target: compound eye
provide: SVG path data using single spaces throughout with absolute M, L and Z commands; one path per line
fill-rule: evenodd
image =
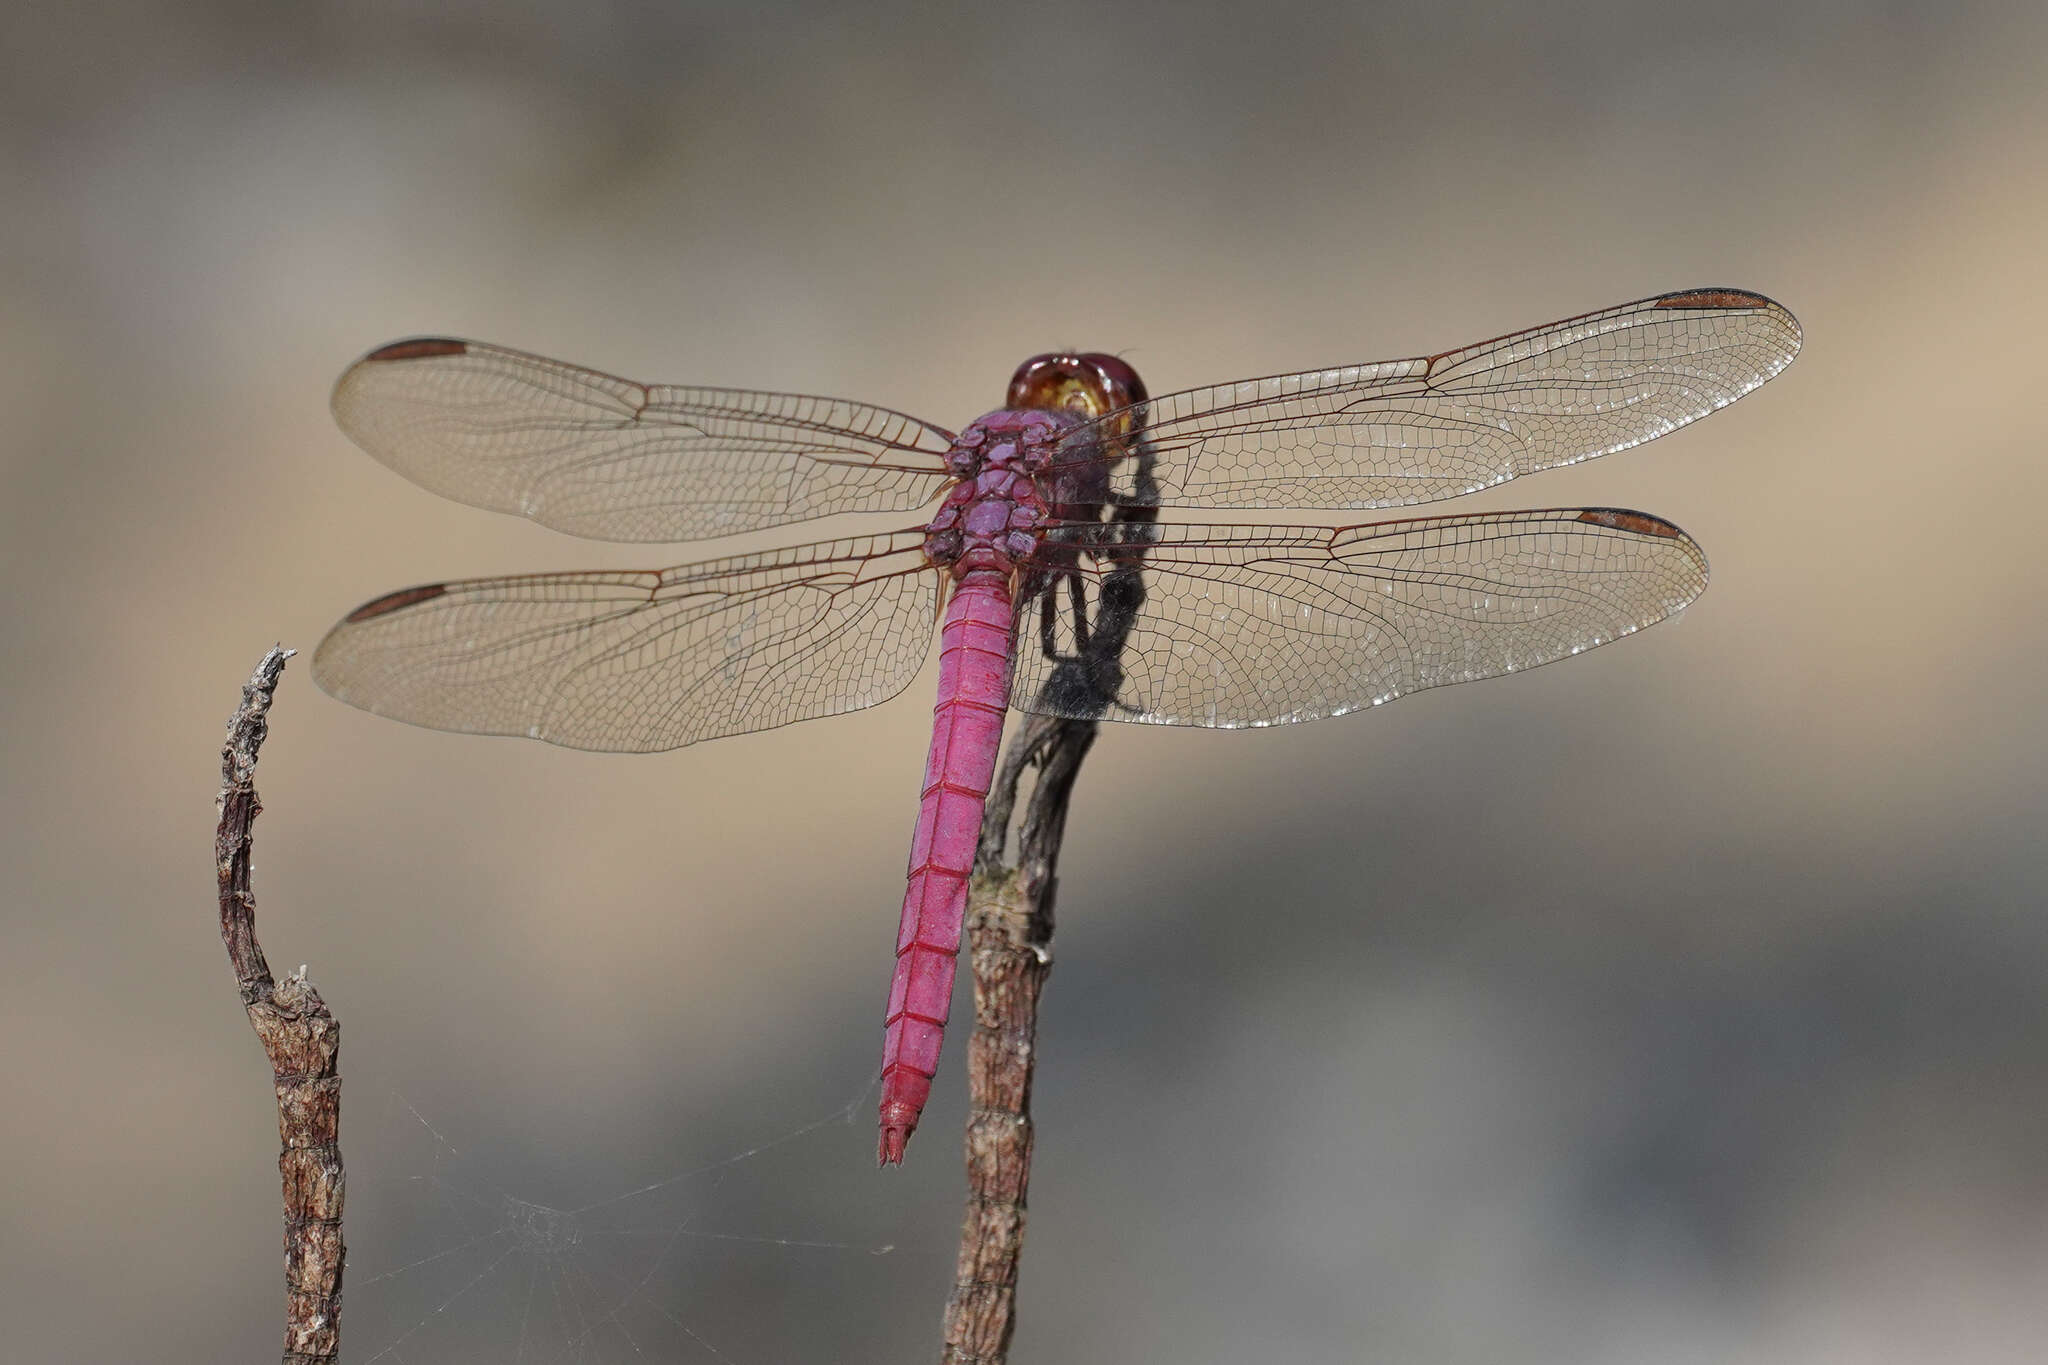
M 1145 387 L 1132 368 L 1115 357 L 1098 353 L 1074 354 L 1050 353 L 1027 360 L 1014 375 L 1007 394 L 1010 409 L 1068 412 L 1084 418 L 1096 418 L 1145 398 Z
M 1109 403 L 1110 411 L 1148 399 L 1147 387 L 1134 369 L 1118 357 L 1100 353 L 1088 353 L 1078 358 L 1095 370 Z

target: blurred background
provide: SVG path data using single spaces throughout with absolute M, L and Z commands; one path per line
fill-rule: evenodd
M 1679 436 L 1458 506 L 1633 505 L 1681 522 L 1713 556 L 1714 587 L 1681 621 L 1565 665 L 1314 725 L 1232 735 L 1110 726 L 1081 775 L 1036 1094 L 1040 1126 L 1017 1361 L 2022 1361 L 2048 1333 L 2048 778 L 2040 303 L 2047 285 L 2048 11 L 2029 4 L 1395 5 L 681 6 L 523 3 L 12 5 L 0 19 L 0 315 L 6 894 L 0 909 L 0 1310 L 10 1359 L 209 1361 L 275 1352 L 281 1311 L 273 1098 L 217 942 L 209 854 L 222 724 L 266 645 L 310 646 L 357 602 L 414 581 L 506 571 L 677 563 L 694 550 L 585 543 L 426 495 L 348 445 L 326 415 L 329 385 L 362 349 L 420 331 L 484 337 L 641 378 L 847 395 L 956 426 L 995 404 L 1016 361 L 1054 345 L 1122 351 L 1157 390 L 1433 350 L 1671 288 L 1738 284 L 1781 298 L 1804 322 L 1806 353 L 1778 383 Z M 960 1035 L 904 1170 L 874 1171 L 871 1077 L 935 672 L 874 711 L 647 758 L 414 731 L 326 699 L 300 659 L 287 674 L 259 775 L 258 930 L 280 972 L 305 961 L 344 1026 L 348 1360 L 886 1361 L 935 1358 L 962 1190 Z

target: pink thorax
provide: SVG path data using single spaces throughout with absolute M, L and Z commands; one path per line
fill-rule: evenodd
M 1079 420 L 1064 413 L 1005 409 L 982 416 L 962 431 L 947 456 L 948 467 L 958 480 L 927 527 L 924 552 L 932 564 L 949 568 L 956 581 L 977 568 L 1011 572 L 1036 551 L 1050 512 L 1036 480 L 1052 464 L 1055 448 L 1062 434 Z

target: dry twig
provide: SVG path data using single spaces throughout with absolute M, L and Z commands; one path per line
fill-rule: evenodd
M 975 998 L 975 1021 L 967 1049 L 971 1108 L 965 1138 L 968 1194 L 953 1287 L 945 1313 L 942 1365 L 1004 1365 L 1015 1324 L 1015 1299 L 1034 1136 L 1029 1104 L 1035 1062 L 1038 1001 L 1051 968 L 1057 869 L 1074 782 L 1099 727 L 1096 719 L 1030 715 L 1008 745 L 986 807 L 966 921 Z M 1058 709 L 1099 715 L 1111 709 L 1119 688 L 1121 654 L 1145 598 L 1140 566 L 1156 509 L 1150 504 L 1148 455 L 1138 503 L 1117 509 L 1102 561 L 1112 566 L 1103 575 L 1084 653 L 1058 664 L 1040 696 L 1061 698 Z M 1025 770 L 1038 772 L 1018 833 L 1016 864 L 1004 862 L 1008 831 Z
M 1039 997 L 1050 971 L 1056 863 L 1073 779 L 1094 737 L 1096 722 L 1034 718 L 1011 744 L 983 830 L 1003 834 L 1025 764 L 1035 762 L 1040 770 L 1019 837 L 1018 865 L 1002 865 L 1000 843 L 992 859 L 984 855 L 971 888 L 967 924 L 975 991 L 975 1023 L 967 1047 L 971 1108 L 965 1138 L 969 1191 L 953 1290 L 945 1317 L 944 1365 L 998 1365 L 1005 1360 L 1014 1324 L 1014 1305 L 1033 1141 L 1029 1109 Z
M 223 755 L 216 852 L 221 933 L 248 1017 L 273 1067 L 282 1148 L 279 1160 L 285 1214 L 284 1259 L 287 1299 L 283 1365 L 330 1365 L 337 1360 L 344 1249 L 341 1224 L 344 1195 L 343 1167 L 338 1147 L 339 1077 L 336 1070 L 339 1026 L 302 970 L 276 982 L 254 933 L 254 898 L 250 883 L 251 828 L 262 807 L 252 782 L 258 751 L 267 734 L 269 707 L 290 651 L 274 646 L 258 665 L 229 724 Z

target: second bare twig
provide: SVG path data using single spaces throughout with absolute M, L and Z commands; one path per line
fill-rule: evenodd
M 283 1365 L 331 1365 L 338 1359 L 339 1317 L 345 1251 L 341 1226 L 345 1182 L 339 1148 L 338 1024 L 303 971 L 275 981 L 255 935 L 250 859 L 253 820 L 262 808 L 252 780 L 259 749 L 267 734 L 269 708 L 290 651 L 275 646 L 259 663 L 231 720 L 223 750 L 223 781 L 216 844 L 220 930 L 248 1017 L 272 1065 L 282 1146 L 279 1161 L 285 1216 L 284 1257 L 287 1303 Z

